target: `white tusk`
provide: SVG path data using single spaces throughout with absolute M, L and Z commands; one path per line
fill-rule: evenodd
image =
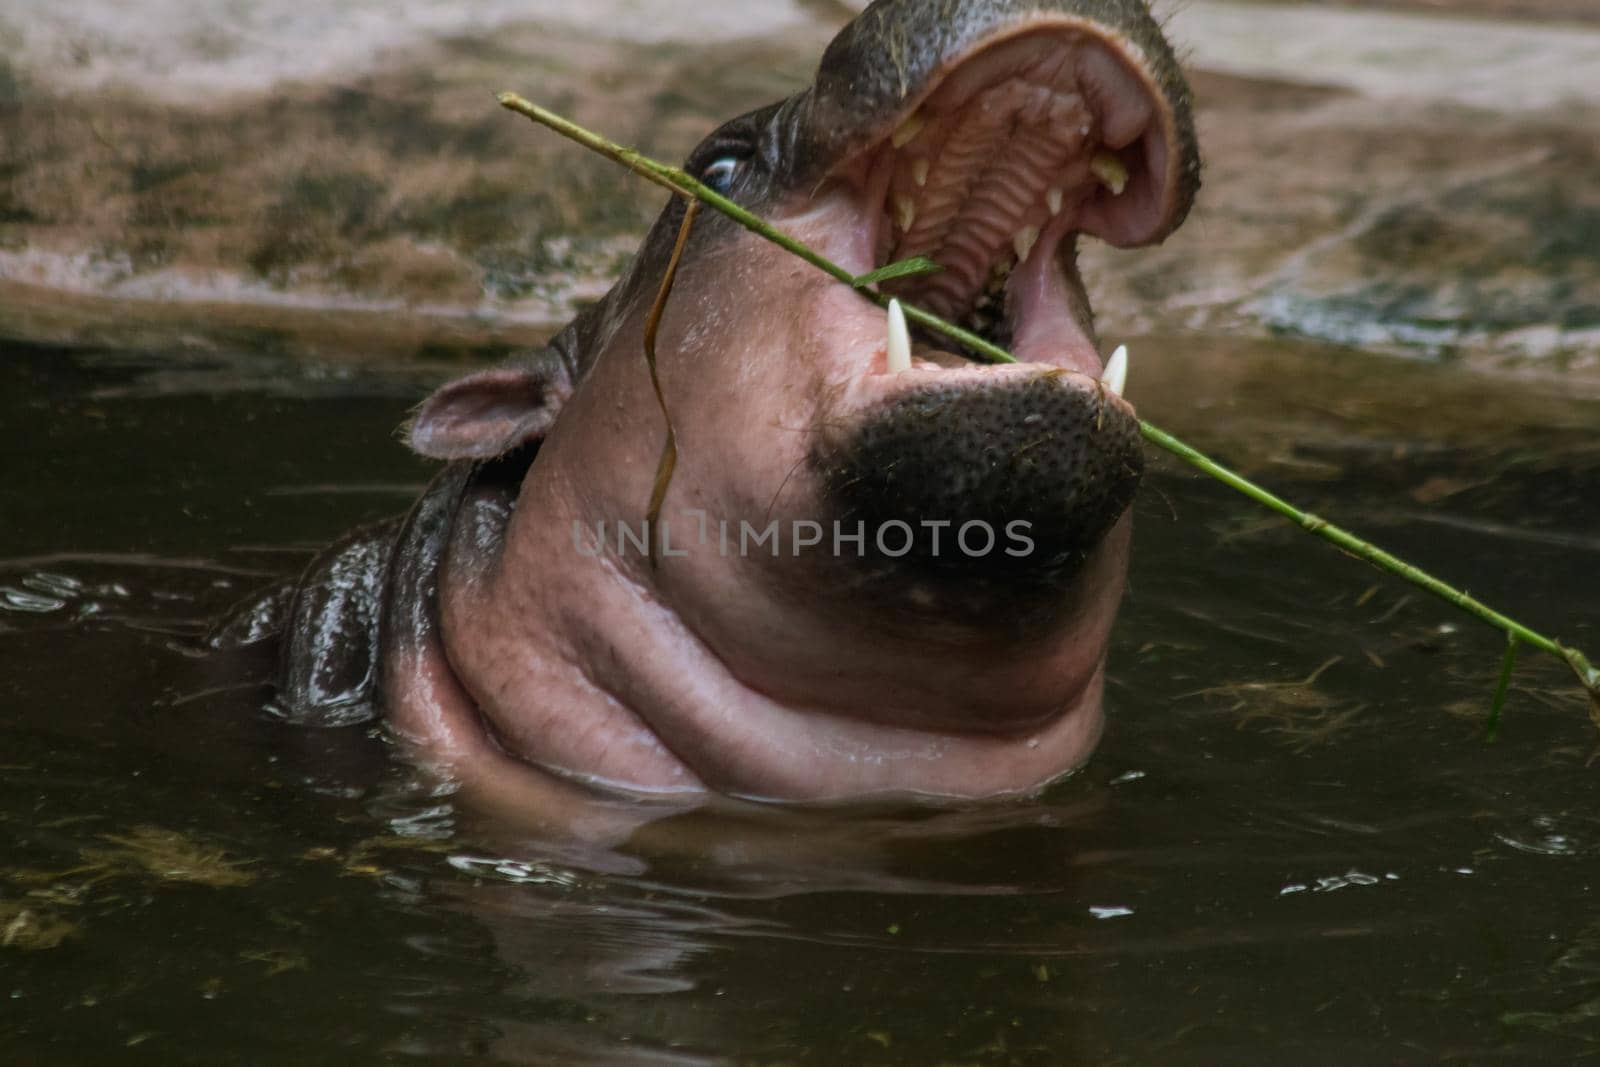
M 1120 397 L 1124 395 L 1127 382 L 1129 355 L 1126 344 L 1117 348 L 1107 363 L 1102 379 L 1107 388 Z
M 890 375 L 903 373 L 911 368 L 911 344 L 907 322 L 902 306 L 898 300 L 890 300 L 887 313 L 887 371 Z

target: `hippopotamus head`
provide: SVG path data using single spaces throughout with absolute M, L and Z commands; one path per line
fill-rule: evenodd
M 873 300 L 711 211 L 693 225 L 656 340 L 660 401 L 645 358 L 644 334 L 685 213 L 683 201 L 670 202 L 622 280 L 541 353 L 446 385 L 421 407 L 409 435 L 421 454 L 475 465 L 437 570 L 437 640 L 414 631 L 384 675 L 396 723 L 425 744 L 624 789 L 813 800 L 892 794 L 990 796 L 1031 791 L 1082 764 L 1099 736 L 1107 644 L 1128 564 L 1129 508 L 1142 468 L 1138 420 L 1106 373 L 1075 256 L 1080 234 L 1125 247 L 1159 242 L 1184 220 L 1199 180 L 1187 87 L 1143 0 L 878 0 L 831 42 L 813 83 L 789 99 L 727 122 L 693 151 L 685 168 L 775 226 L 857 275 L 920 253 L 940 264 L 940 273 L 884 283 L 893 295 L 1009 348 L 1018 363 L 988 366 L 934 333 L 916 332 L 909 362 L 891 357 L 886 314 Z M 678 456 L 647 552 L 642 534 L 670 424 Z

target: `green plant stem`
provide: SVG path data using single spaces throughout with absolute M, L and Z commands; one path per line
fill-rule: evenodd
M 660 378 L 657 356 L 657 341 L 661 320 L 672 292 L 685 249 L 700 208 L 700 202 L 690 199 L 688 203 L 670 258 L 654 303 L 647 319 L 643 339 L 643 347 L 652 387 L 666 427 L 666 436 L 647 513 L 650 541 L 649 560 L 652 571 L 659 567 L 657 531 L 660 525 L 659 518 L 678 461 L 678 448 L 675 428 Z
M 1151 443 L 1175 455 L 1215 479 L 1349 553 L 1440 598 L 1506 634 L 1513 648 L 1520 643 L 1559 657 L 1573 670 L 1595 704 L 1597 725 L 1600 721 L 1600 673 L 1583 654 L 1535 631 L 1413 565 L 1335 525 L 1298 508 L 1148 422 L 1141 420 L 1142 435 Z M 882 306 L 888 303 L 888 297 L 862 287 L 863 279 L 787 235 L 678 168 L 664 164 L 604 138 L 514 93 L 499 93 L 500 104 L 620 164 L 639 175 L 674 192 L 692 196 L 756 234 L 786 250 Z M 953 339 L 995 363 L 1014 363 L 1016 358 L 1002 348 L 908 303 L 903 306 L 908 319 Z
M 1520 643 L 1515 635 L 1507 634 L 1506 648 L 1492 706 L 1490 719 L 1485 732 L 1485 739 L 1491 743 L 1497 740 L 1515 669 Z
M 880 306 L 887 306 L 889 297 L 862 287 L 868 276 L 857 276 L 784 233 L 680 169 L 662 163 L 631 149 L 613 142 L 512 92 L 501 92 L 497 98 L 500 104 L 623 166 L 642 177 L 673 192 L 687 194 L 716 209 L 740 225 L 793 254 L 844 284 L 849 285 Z M 924 310 L 907 305 L 904 309 L 908 319 L 957 340 L 996 363 L 1016 362 L 1008 352 L 975 334 L 948 323 Z
M 1531 646 L 1566 659 L 1577 654 L 1552 639 L 1544 636 L 1399 558 L 1314 515 L 1300 509 L 1213 460 L 1178 439 L 1147 422 L 1141 424 L 1146 439 L 1184 460 L 1210 476 L 1336 546 L 1445 600 L 1507 634 Z

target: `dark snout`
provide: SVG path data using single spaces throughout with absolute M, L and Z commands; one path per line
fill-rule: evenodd
M 1045 374 L 980 388 L 934 385 L 896 395 L 863 414 L 852 426 L 823 431 L 811 459 L 821 477 L 828 509 L 847 529 L 865 523 L 869 555 L 880 573 L 908 584 L 927 583 L 951 595 L 997 596 L 1012 606 L 1059 600 L 1098 545 L 1130 506 L 1144 469 L 1139 424 L 1128 405 L 1080 376 Z M 963 546 L 957 536 L 967 524 L 976 524 Z M 876 532 L 892 525 L 895 532 L 880 539 Z M 993 531 L 994 548 L 980 553 Z

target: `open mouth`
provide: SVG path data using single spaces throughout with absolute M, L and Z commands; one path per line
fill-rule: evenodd
M 979 47 L 948 67 L 875 145 L 845 165 L 844 172 L 863 188 L 873 267 L 925 255 L 943 269 L 937 274 L 884 283 L 884 291 L 1013 352 L 1017 359 L 1112 378 L 1101 356 L 1076 259 L 1076 236 L 1088 233 L 1120 247 L 1156 242 L 1180 222 L 1188 204 L 1180 194 L 1174 109 L 1116 44 L 1079 25 L 1028 26 Z M 981 356 L 966 346 L 918 328 L 910 334 L 909 352 L 896 345 L 891 314 L 889 372 L 912 364 L 951 367 Z
M 853 225 L 842 238 L 848 269 L 863 272 L 920 255 L 939 264 L 939 273 L 883 282 L 884 294 L 937 316 L 1011 352 L 1021 367 L 979 367 L 983 354 L 930 329 L 908 330 L 903 309 L 890 302 L 884 347 L 849 346 L 870 361 L 858 382 L 859 417 L 820 423 L 810 458 L 836 519 L 871 529 L 939 527 L 1028 528 L 1033 545 L 1013 558 L 968 559 L 923 542 L 904 556 L 881 551 L 857 580 L 877 582 L 883 602 L 917 614 L 920 594 L 941 617 L 998 620 L 1068 611 L 1073 588 L 1130 505 L 1143 471 L 1141 425 L 1121 395 L 1128 369 L 1125 347 L 1103 360 L 1077 262 L 1077 237 L 1084 233 L 1121 247 L 1154 243 L 1181 224 L 1193 195 L 1198 167 L 1183 89 L 1161 90 L 1138 49 L 1109 31 L 1066 15 L 1030 18 L 947 61 L 832 174 L 847 191 Z M 884 313 L 863 299 L 847 314 L 863 338 Z

